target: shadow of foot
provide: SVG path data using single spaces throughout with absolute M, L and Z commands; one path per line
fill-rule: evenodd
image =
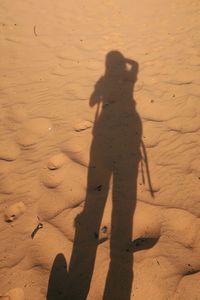
M 149 238 L 151 237 L 145 238 L 141 237 L 133 241 L 132 242 L 128 249 L 126 250 L 129 252 L 136 252 L 142 250 L 146 250 L 151 248 L 158 242 L 159 238 Z

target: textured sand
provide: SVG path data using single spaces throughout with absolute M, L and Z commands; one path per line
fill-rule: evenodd
M 1 299 L 20 300 L 81 300 L 85 299 L 92 300 L 163 300 L 200 300 L 200 141 L 200 51 L 199 47 L 200 27 L 200 4 L 198 0 L 139 0 L 74 1 L 0 0 L 1 81 L 0 114 L 0 293 Z M 127 59 L 125 75 L 133 73 L 133 79 L 113 80 L 114 74 L 104 76 L 106 55 L 112 50 L 117 50 Z M 97 96 L 103 97 L 103 106 L 98 108 L 101 119 L 97 123 Z M 134 144 L 130 143 L 132 134 L 131 126 L 136 129 Z M 148 160 L 148 169 L 145 165 L 145 152 L 138 149 L 146 149 Z M 103 113 L 106 109 L 111 111 L 107 119 Z M 127 95 L 122 92 L 127 86 Z M 139 159 L 142 152 L 143 164 Z M 139 141 L 140 135 L 144 145 Z M 94 161 L 96 169 L 92 169 Z

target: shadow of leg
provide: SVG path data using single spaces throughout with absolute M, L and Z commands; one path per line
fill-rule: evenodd
M 89 291 L 92 276 L 95 262 L 96 254 L 98 243 L 98 234 L 106 201 L 108 193 L 109 180 L 109 176 L 108 171 L 104 176 L 99 185 L 92 191 L 90 189 L 91 185 L 94 181 L 94 170 L 89 169 L 88 178 L 88 193 L 87 191 L 85 206 L 83 212 L 77 217 L 76 222 L 76 231 L 72 254 L 70 263 L 69 274 L 69 300 L 85 300 Z
M 111 231 L 110 252 L 110 262 L 103 299 L 108 300 L 112 299 L 119 300 L 130 300 L 133 278 L 133 253 L 128 251 L 128 247 L 131 242 L 132 238 L 133 216 L 135 208 L 136 198 L 137 166 L 133 163 L 126 163 L 114 173 L 113 180 L 113 200 L 112 223 Z
M 68 277 L 67 270 L 67 264 L 64 255 L 61 253 L 59 253 L 54 260 L 49 279 L 47 296 L 46 300 L 58 300 L 62 298 L 64 294 L 67 294 L 66 288 L 67 284 Z

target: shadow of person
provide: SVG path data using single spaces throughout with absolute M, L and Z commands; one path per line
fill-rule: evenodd
M 105 73 L 97 82 L 94 90 L 90 98 L 89 105 L 92 107 L 96 105 L 96 111 L 95 120 L 93 128 L 93 139 L 91 144 L 87 183 L 87 190 L 84 209 L 80 215 L 76 218 L 76 231 L 72 254 L 69 269 L 69 280 L 68 299 L 81 300 L 85 300 L 87 297 L 93 272 L 97 248 L 99 243 L 98 234 L 101 230 L 101 222 L 109 190 L 112 189 L 112 203 L 110 249 L 110 261 L 103 298 L 105 300 L 130 300 L 133 278 L 133 253 L 127 249 L 132 239 L 133 218 L 136 202 L 137 185 L 138 165 L 141 158 L 140 146 L 142 133 L 142 126 L 140 118 L 135 108 L 136 104 L 133 98 L 133 93 L 134 85 L 137 79 L 138 67 L 138 62 L 126 58 L 118 51 L 111 51 L 106 55 Z
M 67 270 L 67 264 L 64 255 L 61 253 L 59 253 L 55 258 L 53 264 L 50 275 L 48 284 L 48 288 L 46 300 L 58 300 L 63 298 L 63 294 L 64 295 L 67 293 L 66 288 L 66 284 L 68 279 Z

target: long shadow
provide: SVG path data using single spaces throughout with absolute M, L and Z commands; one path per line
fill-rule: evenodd
M 59 253 L 55 258 L 50 275 L 47 296 L 46 300 L 85 300 L 87 297 L 93 272 L 97 248 L 99 244 L 105 241 L 108 230 L 107 225 L 100 228 L 103 214 L 109 190 L 112 190 L 112 204 L 110 250 L 110 262 L 103 296 L 103 300 L 130 300 L 133 280 L 133 253 L 137 251 L 152 248 L 157 241 L 156 239 L 142 238 L 132 241 L 133 216 L 136 204 L 138 165 L 141 160 L 143 181 L 145 179 L 143 161 L 145 165 L 147 181 L 151 196 L 154 197 L 150 176 L 146 151 L 142 138 L 142 124 L 135 107 L 135 102 L 133 97 L 134 85 L 137 79 L 138 69 L 138 63 L 124 57 L 119 51 L 110 51 L 106 57 L 106 67 L 105 74 L 97 82 L 90 98 L 90 107 L 96 106 L 96 113 L 93 131 L 93 138 L 90 151 L 90 159 L 87 182 L 87 190 L 84 209 L 75 221 L 76 231 L 72 254 L 68 273 L 67 264 L 63 254 Z M 104 238 L 99 238 L 99 232 L 104 233 Z
M 96 105 L 96 113 L 93 131 L 93 138 L 90 151 L 90 161 L 88 170 L 87 189 L 85 204 L 83 211 L 76 219 L 76 231 L 69 271 L 68 299 L 79 300 L 85 300 L 87 297 L 93 272 L 97 248 L 99 243 L 98 234 L 102 230 L 100 227 L 106 201 L 108 196 L 109 188 L 112 188 L 112 204 L 111 227 L 110 250 L 110 263 L 103 298 L 105 300 L 130 300 L 133 278 L 133 255 L 132 251 L 127 251 L 132 239 L 133 216 L 136 204 L 137 186 L 138 165 L 141 159 L 141 149 L 142 124 L 139 115 L 136 110 L 136 105 L 133 96 L 134 85 L 137 79 L 138 69 L 138 62 L 125 58 L 119 51 L 111 51 L 106 55 L 105 73 L 97 82 L 94 90 L 90 98 L 89 105 L 92 107 Z

